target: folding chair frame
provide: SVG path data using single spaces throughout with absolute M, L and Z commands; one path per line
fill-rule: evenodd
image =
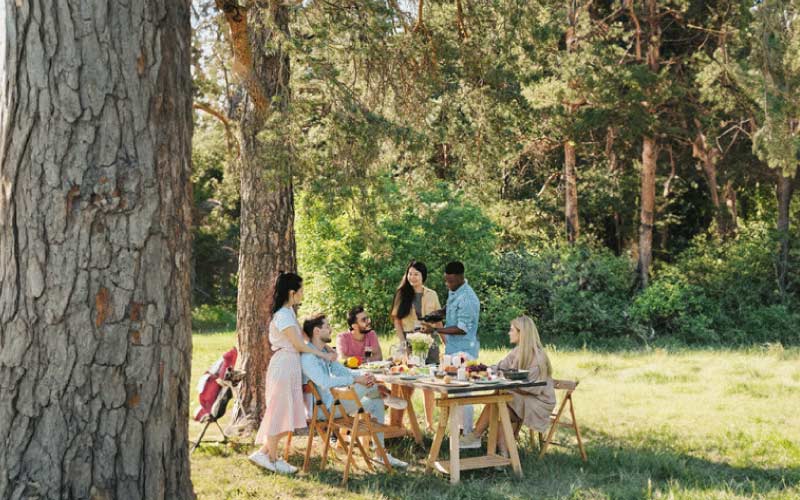
M 347 456 L 342 483 L 343 487 L 348 482 L 350 466 L 354 464 L 353 453 L 354 446 L 358 447 L 369 470 L 374 472 L 370 457 L 361 441 L 363 437 L 374 443 L 377 452 L 389 472 L 393 471 L 385 449 L 377 438 L 377 433 L 387 426 L 372 422 L 371 416 L 363 407 L 355 389 L 349 388 L 332 388 L 331 392 L 335 400 L 330 412 L 325 441 L 323 445 L 323 454 L 321 467 L 324 469 L 326 463 L 331 433 L 336 431 L 340 442 L 343 442 L 340 431 L 349 434 L 349 441 L 347 445 Z M 353 401 L 357 409 L 356 413 L 352 417 L 348 416 L 341 401 Z M 331 420 L 330 416 L 338 413 L 343 417 Z
M 209 426 L 213 423 L 218 427 L 223 437 L 222 441 L 211 441 L 207 440 L 206 443 L 218 443 L 223 444 L 228 442 L 228 437 L 219 423 L 219 419 L 215 418 L 208 414 L 205 421 L 205 425 L 198 436 L 197 441 L 193 443 L 190 452 L 191 455 L 200 445 Z M 237 407 L 242 408 L 240 397 L 240 383 L 233 384 L 227 381 L 220 383 L 221 386 L 220 393 L 228 388 L 232 391 L 234 402 L 234 412 Z
M 565 391 L 563 398 L 557 412 L 551 415 L 550 420 L 550 428 L 545 439 L 542 432 L 538 432 L 539 443 L 541 450 L 538 457 L 542 459 L 550 444 L 564 446 L 564 444 L 553 441 L 554 435 L 559 426 L 568 427 L 574 430 L 577 440 L 577 444 L 583 461 L 587 462 L 587 456 L 583 444 L 578 424 L 576 419 L 572 394 L 578 385 L 579 381 L 559 380 L 553 380 L 555 390 L 561 390 Z M 568 403 L 571 416 L 571 421 L 561 421 L 564 410 Z M 533 437 L 533 433 L 531 433 L 531 440 Z

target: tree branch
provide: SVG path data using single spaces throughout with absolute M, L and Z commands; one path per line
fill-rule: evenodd
M 225 129 L 226 139 L 228 143 L 229 154 L 232 149 L 231 144 L 235 145 L 237 158 L 240 154 L 240 145 L 235 133 L 231 129 L 230 120 L 225 115 L 208 104 L 201 102 L 193 102 L 193 108 L 204 112 L 218 119 L 223 125 Z
M 256 109 L 261 113 L 266 113 L 269 109 L 269 101 L 266 96 L 261 85 L 255 75 L 253 69 L 253 58 L 248 38 L 247 14 L 246 8 L 237 4 L 235 0 L 215 0 L 215 6 L 224 13 L 230 29 L 230 40 L 234 58 L 232 69 L 238 75 L 247 91 Z

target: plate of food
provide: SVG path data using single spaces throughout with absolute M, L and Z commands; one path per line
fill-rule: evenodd
M 423 377 L 421 376 L 423 375 L 418 375 L 412 374 L 406 373 L 408 374 L 402 374 L 397 377 L 401 380 L 410 381 L 417 380 Z
M 448 376 L 444 376 L 443 378 L 425 379 L 424 382 L 433 385 L 455 387 L 467 387 L 471 385 L 469 382 L 452 379 Z
M 497 384 L 502 382 L 502 380 L 498 379 L 488 380 L 490 379 L 476 379 L 478 380 L 473 380 L 473 383 L 480 385 L 492 385 Z

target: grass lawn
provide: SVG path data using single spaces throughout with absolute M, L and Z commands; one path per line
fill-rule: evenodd
M 389 475 L 355 472 L 346 489 L 340 487 L 341 467 L 339 462 L 320 475 L 316 460 L 309 476 L 283 477 L 264 472 L 246 460 L 252 448 L 249 444 L 201 446 L 192 456 L 192 479 L 199 499 L 427 499 L 646 498 L 767 498 L 800 499 L 800 350 L 776 348 L 744 351 L 700 350 L 604 353 L 578 350 L 550 352 L 556 378 L 581 380 L 574 397 L 578 421 L 585 439 L 589 462 L 582 463 L 576 449 L 553 447 L 541 461 L 527 442 L 521 450 L 524 478 L 520 480 L 508 471 L 483 470 L 462 472 L 462 484 L 451 488 L 446 477 L 425 473 L 423 462 L 432 437 L 426 434 L 424 450 L 409 439 L 389 441 L 390 452 L 413 464 L 408 470 Z M 196 380 L 211 363 L 234 343 L 233 333 L 194 334 L 192 389 L 193 410 L 196 399 Z M 504 354 L 501 350 L 483 350 L 481 360 L 494 363 Z M 200 432 L 200 424 L 190 422 L 190 436 L 193 440 Z M 301 466 L 302 454 L 297 450 L 289 462 Z M 208 437 L 219 437 L 217 429 L 209 429 Z M 295 439 L 297 447 L 306 440 Z

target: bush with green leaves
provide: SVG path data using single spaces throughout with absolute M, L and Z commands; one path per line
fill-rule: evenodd
M 672 336 L 689 343 L 703 343 L 748 344 L 771 341 L 777 341 L 797 344 L 800 339 L 800 307 L 796 293 L 799 284 L 794 273 L 788 290 L 792 293 L 780 294 L 775 275 L 778 241 L 777 237 L 764 222 L 754 221 L 742 227 L 737 237 L 725 243 L 704 235 L 696 237 L 691 247 L 680 255 L 674 264 L 664 264 L 657 269 L 651 286 L 637 297 L 631 309 L 631 316 L 638 323 L 649 329 L 654 337 Z
M 558 339 L 563 342 L 577 344 L 629 335 L 627 312 L 631 299 L 634 275 L 629 258 L 616 256 L 608 250 L 586 242 L 571 246 L 561 243 L 536 249 L 520 250 L 501 255 L 488 281 L 488 289 L 502 290 L 504 307 L 486 321 L 485 342 L 502 343 L 507 341 L 503 335 L 508 327 L 508 321 L 519 314 L 529 314 L 534 318 L 545 343 Z
M 464 262 L 468 281 L 482 296 L 483 280 L 493 265 L 493 251 L 496 245 L 496 227 L 479 208 L 465 200 L 460 193 L 444 184 L 435 185 L 425 190 L 405 192 L 388 176 L 366 187 L 365 196 L 345 201 L 327 200 L 308 191 L 299 197 L 296 224 L 300 272 L 305 280 L 306 305 L 302 312 L 309 313 L 318 309 L 328 314 L 334 326 L 345 328 L 347 310 L 354 305 L 363 304 L 368 310 L 378 331 L 387 332 L 393 330 L 389 316 L 394 293 L 410 260 L 415 259 L 426 263 L 429 272 L 426 285 L 437 291 L 443 307 L 447 296 L 443 278 L 443 268 L 448 261 L 457 260 Z

